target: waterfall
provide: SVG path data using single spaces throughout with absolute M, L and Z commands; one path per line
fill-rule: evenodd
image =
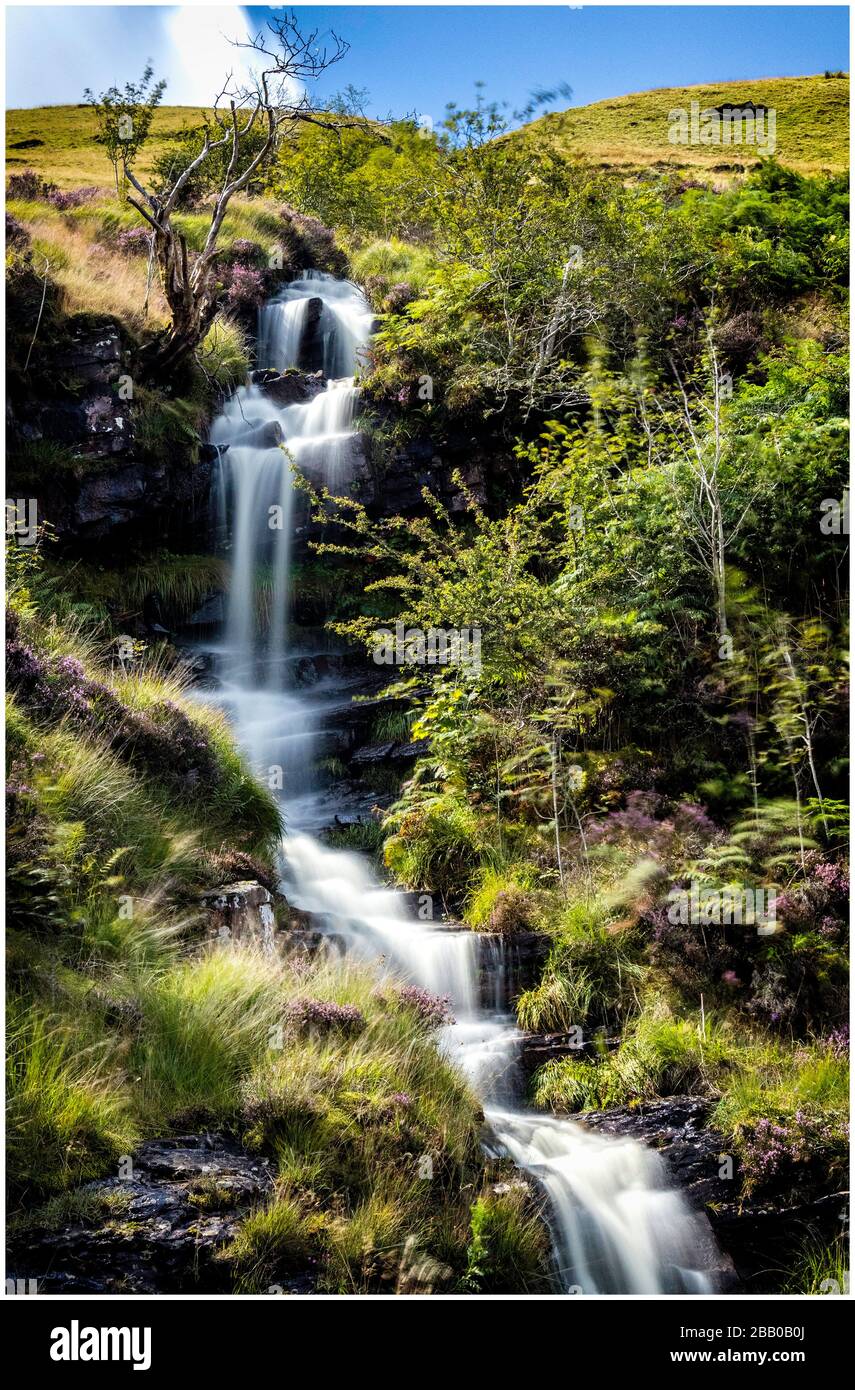
M 286 893 L 293 906 L 315 914 L 351 957 L 450 998 L 455 1021 L 442 1029 L 440 1045 L 448 1059 L 461 1069 L 484 1104 L 491 1152 L 507 1154 L 548 1196 L 557 1292 L 649 1294 L 711 1291 L 714 1282 L 704 1269 L 712 1243 L 669 1180 L 662 1157 L 634 1142 L 593 1133 L 579 1123 L 520 1109 L 519 1053 L 522 1037 L 507 1009 L 503 954 L 495 942 L 489 946 L 490 1000 L 485 1006 L 479 981 L 485 941 L 474 932 L 408 919 L 398 894 L 377 884 L 361 856 L 328 848 L 309 832 L 318 819 L 319 794 L 312 769 L 324 697 L 297 695 L 290 674 L 287 623 L 294 509 L 289 454 L 311 479 L 341 490 L 348 485 L 358 391 L 353 378 L 371 330 L 372 315 L 358 287 L 307 271 L 260 312 L 258 364 L 283 370 L 298 363 L 310 326 L 322 358 L 326 387 L 308 401 L 282 407 L 255 385 L 238 390 L 214 425 L 211 437 L 222 453 L 233 572 L 219 664 L 224 696 L 242 742 L 259 772 L 284 769 Z M 264 576 L 269 622 L 258 622 L 258 577 Z

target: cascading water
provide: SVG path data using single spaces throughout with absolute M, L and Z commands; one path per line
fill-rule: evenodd
M 288 834 L 284 843 L 287 897 L 295 906 L 315 914 L 353 957 L 402 976 L 451 1000 L 455 1022 L 444 1029 L 440 1044 L 483 1100 L 493 1150 L 506 1154 L 540 1183 L 550 1202 L 557 1290 L 590 1293 L 683 1293 L 710 1291 L 713 1281 L 698 1264 L 708 1265 L 712 1242 L 669 1182 L 662 1158 L 634 1141 L 598 1135 L 577 1124 L 518 1108 L 520 1035 L 502 997 L 483 1008 L 479 980 L 483 940 L 475 933 L 409 920 L 396 893 L 378 886 L 360 856 L 330 849 L 310 834 L 319 794 L 313 778 L 313 756 L 319 716 L 318 700 L 296 695 L 289 671 L 287 621 L 294 508 L 289 453 L 312 480 L 337 489 L 347 488 L 357 394 L 352 378 L 371 329 L 371 311 L 357 287 L 309 271 L 260 312 L 259 366 L 283 370 L 299 364 L 312 314 L 316 349 L 321 347 L 326 388 L 308 401 L 282 406 L 256 385 L 239 389 L 213 427 L 212 441 L 221 448 L 233 572 L 220 665 L 224 697 L 249 755 L 262 773 L 274 765 L 283 768 Z M 266 578 L 270 621 L 258 622 L 255 597 L 260 575 Z

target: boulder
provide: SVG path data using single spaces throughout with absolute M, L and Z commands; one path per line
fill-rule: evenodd
M 233 448 L 272 449 L 278 447 L 284 441 L 284 434 L 280 422 L 276 420 L 266 421 L 246 420 L 247 428 L 230 440 L 228 447 Z
M 232 941 L 255 945 L 268 954 L 272 954 L 274 949 L 275 918 L 272 893 L 257 881 L 248 880 L 228 884 L 202 894 L 199 900 L 206 916 L 205 931 L 206 939 L 223 943 Z
M 282 406 L 286 406 L 305 402 L 325 389 L 325 380 L 321 371 L 306 373 L 291 370 L 281 374 L 268 368 L 251 374 L 251 381 L 258 386 L 265 396 Z
M 57 367 L 60 375 L 68 374 L 79 381 L 91 384 L 109 385 L 115 382 L 121 374 L 122 347 L 120 333 L 115 325 L 108 323 L 101 327 L 78 329 L 74 335 L 71 347 L 57 358 Z

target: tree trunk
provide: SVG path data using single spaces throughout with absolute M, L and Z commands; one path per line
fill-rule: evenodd
M 185 237 L 168 225 L 157 224 L 155 228 L 155 248 L 163 290 L 171 315 L 170 326 L 140 350 L 138 357 L 146 372 L 158 378 L 190 357 L 206 336 L 216 314 L 217 300 L 213 257 L 200 256 L 191 269 Z

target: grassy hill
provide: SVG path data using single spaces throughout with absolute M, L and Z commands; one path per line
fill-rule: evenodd
M 737 173 L 757 158 L 753 147 L 680 146 L 668 142 L 668 113 L 698 100 L 701 110 L 727 102 L 755 101 L 775 108 L 777 153 L 780 160 L 804 173 L 848 168 L 849 78 L 812 76 L 754 80 L 710 86 L 667 88 L 623 96 L 545 116 L 528 128 L 549 130 L 563 149 L 597 165 L 634 170 L 652 168 Z M 103 150 L 95 141 L 95 117 L 87 105 L 10 110 L 7 114 L 7 173 L 31 167 L 61 187 L 108 183 L 112 173 Z M 168 137 L 184 127 L 198 124 L 201 114 L 195 107 L 165 106 L 156 113 L 152 135 L 139 165 L 146 173 Z
M 781 162 L 807 175 L 823 170 L 838 171 L 848 168 L 849 77 L 808 76 L 750 80 L 707 86 L 664 88 L 619 97 L 543 117 L 528 128 L 548 130 L 563 151 L 598 165 L 636 170 L 651 168 L 736 173 L 753 164 L 758 155 L 750 145 L 730 146 L 673 145 L 668 140 L 668 112 L 679 107 L 688 111 L 695 100 L 702 110 L 727 103 L 738 105 L 751 101 L 776 110 L 776 153 Z
M 30 167 L 61 188 L 110 183 L 112 172 L 105 151 L 96 141 L 96 117 L 88 105 L 75 105 L 9 110 L 6 116 L 6 152 L 7 174 Z M 162 148 L 166 139 L 186 126 L 199 125 L 201 113 L 196 107 L 164 106 L 156 112 L 151 136 L 139 163 L 140 170 L 147 172 Z

